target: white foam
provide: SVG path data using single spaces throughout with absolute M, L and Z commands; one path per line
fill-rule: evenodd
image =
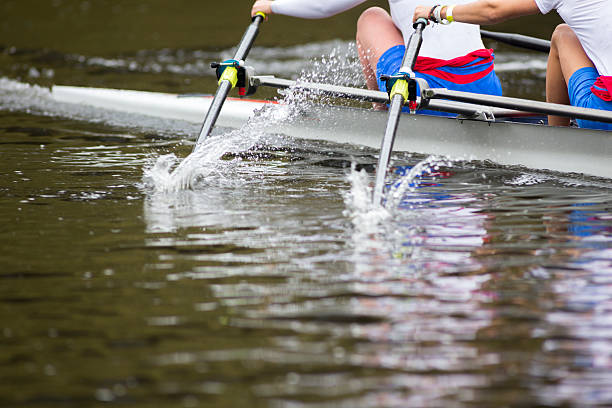
M 276 126 L 290 116 L 291 108 L 286 105 L 266 105 L 241 128 L 223 133 L 209 136 L 205 141 L 195 147 L 194 151 L 180 162 L 173 154 L 158 157 L 149 167 L 145 168 L 143 180 L 146 186 L 156 191 L 171 192 L 177 192 L 182 190 L 198 188 L 211 182 L 216 184 L 228 181 L 224 175 L 231 174 L 230 172 L 233 162 L 221 160 L 225 153 L 246 151 L 256 145 L 268 132 L 272 132 Z

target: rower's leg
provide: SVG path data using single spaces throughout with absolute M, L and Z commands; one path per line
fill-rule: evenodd
M 578 70 L 585 67 L 593 67 L 593 64 L 586 54 L 575 33 L 567 24 L 560 24 L 555 30 L 551 39 L 551 47 L 548 60 L 546 80 L 546 94 L 548 102 L 570 105 L 568 91 L 568 83 L 572 75 Z M 568 126 L 570 121 L 569 118 L 556 116 L 548 116 L 549 125 L 558 126 Z
M 400 31 L 393 22 L 390 15 L 383 9 L 379 7 L 372 7 L 363 12 L 358 21 L 356 39 L 359 56 L 363 69 L 368 89 L 378 90 L 376 75 L 376 67 L 379 59 L 388 49 L 394 46 L 404 44 L 403 37 Z

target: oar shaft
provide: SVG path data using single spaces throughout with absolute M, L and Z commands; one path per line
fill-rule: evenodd
M 389 97 L 386 92 L 327 84 L 298 81 L 284 79 L 271 76 L 255 76 L 251 78 L 251 84 L 256 87 L 263 86 L 285 89 L 290 88 L 312 91 L 322 95 L 351 99 L 360 101 L 381 103 L 385 104 L 389 103 Z M 498 118 L 511 116 L 524 115 L 525 112 L 509 109 L 501 109 L 492 108 L 482 105 L 445 101 L 432 100 L 427 102 L 427 110 L 434 110 L 455 113 L 470 117 L 478 115 L 483 111 L 493 117 Z
M 283 89 L 292 88 L 313 91 L 322 94 L 338 97 L 358 100 L 366 102 L 389 103 L 389 95 L 385 92 L 359 88 L 340 86 L 331 84 L 315 83 L 283 79 L 272 76 L 255 76 L 250 78 L 253 85 L 257 87 L 261 86 L 265 86 Z
M 404 99 L 401 95 L 397 94 L 392 99 L 389 110 L 389 117 L 381 147 L 377 169 L 375 183 L 375 187 L 373 193 L 373 203 L 381 203 L 385 182 L 386 172 L 389 162 L 400 118 L 401 111 L 404 103 Z
M 511 45 L 541 52 L 550 52 L 550 41 L 538 38 L 512 33 L 495 32 L 484 30 L 480 30 L 481 36 L 487 38 Z
M 234 58 L 236 60 L 242 60 L 246 58 L 259 32 L 259 24 L 263 21 L 263 17 L 258 15 L 254 18 L 253 22 L 249 25 L 242 38 L 239 44 L 236 52 Z
M 234 85 L 231 81 L 222 79 L 219 83 L 219 85 L 205 118 L 196 143 L 194 150 L 210 135 L 218 118 L 224 103 L 230 91 Z M 259 32 L 259 26 L 263 20 L 262 15 L 257 15 L 244 33 L 233 59 L 239 61 L 244 60 L 247 56 Z M 225 69 L 235 69 L 234 67 Z
M 422 97 L 429 99 L 447 99 L 462 102 L 473 103 L 501 108 L 513 109 L 556 116 L 572 117 L 580 119 L 612 123 L 612 112 L 608 111 L 557 104 L 537 101 L 532 101 L 516 98 L 482 94 L 479 94 L 450 90 L 443 88 L 430 88 L 422 91 Z
M 378 204 L 382 203 L 386 172 L 389 163 L 395 137 L 400 118 L 401 111 L 406 98 L 400 93 L 396 93 L 392 94 L 387 125 L 381 146 L 381 149 L 377 166 L 375 184 L 373 194 L 373 203 Z M 410 37 L 406 49 L 402 62 L 401 72 L 412 72 L 416 62 L 417 57 L 422 41 L 422 32 L 428 21 L 418 21 L 415 25 L 415 30 Z M 398 81 L 406 81 L 405 79 L 398 79 Z
M 423 24 L 418 24 L 415 29 L 415 32 L 412 34 L 406 47 L 406 50 L 403 57 L 401 71 L 412 72 L 415 66 L 418 53 L 422 44 L 422 32 L 424 28 Z
M 600 110 L 563 105 L 531 100 L 456 91 L 452 91 L 444 88 L 429 88 L 423 90 L 421 106 L 426 102 L 426 109 L 462 114 L 469 117 L 484 111 L 496 118 L 519 116 L 523 116 L 528 112 L 539 114 L 562 116 L 612 123 L 612 112 Z M 327 95 L 369 102 L 389 103 L 387 92 L 325 84 L 302 82 L 278 78 L 271 76 L 256 76 L 251 78 L 254 86 L 266 86 L 284 89 L 289 88 L 303 89 Z
M 210 134 L 219 116 L 225 101 L 229 93 L 232 88 L 232 84 L 228 81 L 222 81 L 218 87 L 205 118 L 196 143 L 196 146 L 204 141 Z

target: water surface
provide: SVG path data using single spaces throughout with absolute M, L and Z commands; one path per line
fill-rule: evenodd
M 576 407 L 612 405 L 612 182 L 604 179 L 405 154 L 394 155 L 393 184 L 404 188 L 385 210 L 371 208 L 365 199 L 372 182 L 376 151 L 350 146 L 294 140 L 274 133 L 275 114 L 239 130 L 217 129 L 206 150 L 187 165 L 190 188 L 183 188 L 172 171 L 189 153 L 199 125 L 53 103 L 45 86 L 65 84 L 181 92 L 215 91 L 208 62 L 228 57 L 243 28 L 228 6 L 182 1 L 170 5 L 57 0 L 44 5 L 29 1 L 2 3 L 0 71 L 0 217 L 0 405 L 14 407 L 160 406 L 261 407 Z M 266 25 L 251 58 L 258 71 L 293 78 L 304 76 L 337 83 L 362 84 L 351 38 L 357 11 L 331 20 L 328 31 L 306 29 L 313 25 L 279 16 Z M 542 99 L 546 56 L 491 44 L 497 49 L 497 68 L 508 94 Z M 500 27 L 545 36 L 552 30 L 554 18 L 535 26 L 532 20 Z M 291 104 L 309 103 L 292 96 Z

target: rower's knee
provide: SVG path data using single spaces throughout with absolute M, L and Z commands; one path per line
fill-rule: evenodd
M 372 7 L 365 10 L 360 16 L 358 20 L 358 26 L 362 24 L 367 24 L 375 22 L 381 19 L 386 19 L 390 18 L 390 17 L 387 11 L 380 7 Z
M 358 46 L 369 46 L 377 37 L 377 35 L 384 31 L 384 28 L 390 24 L 393 24 L 391 17 L 385 9 L 378 7 L 372 7 L 365 10 L 358 19 L 356 38 Z
M 555 29 L 552 35 L 551 40 L 551 47 L 556 49 L 571 41 L 572 42 L 577 42 L 577 37 L 575 33 L 568 24 L 559 24 Z
M 372 7 L 365 10 L 360 16 L 357 23 L 357 35 L 359 38 L 359 33 L 367 30 L 371 30 L 372 28 L 377 26 L 385 21 L 390 19 L 390 17 L 386 10 L 379 7 Z

